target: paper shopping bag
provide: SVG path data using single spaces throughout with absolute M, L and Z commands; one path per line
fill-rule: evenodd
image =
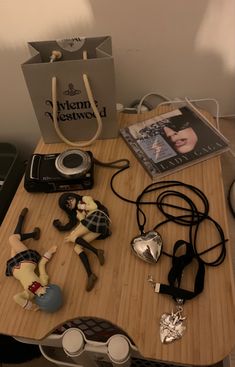
M 62 141 L 55 129 L 54 123 L 56 123 L 61 134 L 70 141 L 91 140 L 94 136 L 101 139 L 118 137 L 118 127 L 116 111 L 115 79 L 114 72 L 114 62 L 112 54 L 111 36 L 90 38 L 77 38 L 61 40 L 28 42 L 33 56 L 22 65 L 22 69 L 41 132 L 43 139 L 45 143 L 56 143 Z M 99 125 L 101 119 L 102 126 Z

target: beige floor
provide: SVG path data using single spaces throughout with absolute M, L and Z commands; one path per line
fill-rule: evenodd
M 225 153 L 221 159 L 222 163 L 224 182 L 225 192 L 226 197 L 228 192 L 229 187 L 231 183 L 235 178 L 235 157 L 230 153 Z M 224 119 L 220 121 L 220 128 L 224 135 L 228 137 L 235 152 L 235 119 Z M 48 361 L 43 357 L 32 360 L 31 362 L 20 364 L 4 364 L 0 365 L 0 367 L 20 366 L 23 367 L 51 367 L 56 365 Z M 230 230 L 230 234 L 231 244 L 235 244 L 235 219 L 231 214 L 228 207 L 227 208 L 228 218 L 228 222 Z M 226 366 L 235 367 L 235 347 L 234 350 L 226 361 Z M 235 249 L 233 252 L 233 258 L 234 270 L 235 268 Z M 227 196 L 226 200 L 227 201 Z

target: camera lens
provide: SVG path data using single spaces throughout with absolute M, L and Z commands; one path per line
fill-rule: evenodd
M 74 178 L 79 177 L 85 174 L 91 167 L 91 158 L 88 152 L 74 149 L 72 149 L 61 153 L 56 159 L 55 162 L 55 166 L 58 172 L 63 176 L 69 178 Z
M 83 157 L 82 159 L 81 155 L 75 154 L 71 154 L 69 155 L 64 157 L 63 161 L 63 165 L 67 168 L 75 168 L 79 166 L 83 163 Z

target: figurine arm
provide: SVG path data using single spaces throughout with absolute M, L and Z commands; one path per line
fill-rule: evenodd
M 38 306 L 34 307 L 36 306 L 29 300 L 29 294 L 26 290 L 24 291 L 19 293 L 15 295 L 14 296 L 13 298 L 15 302 L 23 308 L 27 310 L 31 310 L 35 309 L 36 311 L 37 307 Z
M 84 210 L 83 212 L 77 211 L 77 215 L 76 216 L 79 221 L 79 222 L 84 219 L 85 219 L 86 216 Z
M 65 237 L 65 242 L 70 242 L 75 243 L 77 238 L 80 237 L 81 237 L 87 233 L 88 231 L 86 227 L 85 227 L 81 224 L 79 224 L 69 235 Z
M 96 210 L 98 207 L 96 203 L 92 197 L 90 196 L 83 196 L 82 200 L 85 202 L 85 207 L 84 209 L 89 212 L 92 211 Z M 79 205 L 78 206 L 79 208 Z
M 53 255 L 56 251 L 57 250 L 57 246 L 53 246 L 44 254 L 40 261 L 38 266 L 39 268 L 39 275 L 40 281 L 43 287 L 44 286 L 48 284 L 49 275 L 48 277 L 46 270 L 46 266 L 47 262 L 51 259 Z

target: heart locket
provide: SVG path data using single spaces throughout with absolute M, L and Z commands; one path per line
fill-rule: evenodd
M 163 243 L 162 244 L 162 239 L 158 232 L 154 231 L 150 231 L 138 236 L 133 238 L 131 242 L 131 246 L 135 253 L 138 257 L 146 262 L 156 264 L 161 254 L 162 247 Z

